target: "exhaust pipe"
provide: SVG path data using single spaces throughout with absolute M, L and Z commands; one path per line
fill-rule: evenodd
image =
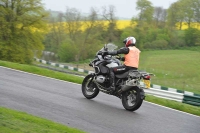
M 121 90 L 122 88 L 122 92 L 126 91 L 132 88 L 134 86 L 129 86 L 126 85 L 122 86 Z
M 132 88 L 134 86 L 131 86 L 123 85 L 119 91 L 118 90 L 118 94 L 119 94 L 128 90 Z
M 124 92 L 132 88 L 133 87 L 135 86 L 131 86 L 123 85 L 119 91 L 118 92 L 119 96 L 122 92 Z M 140 93 L 140 97 L 141 99 L 145 99 L 145 93 L 143 89 L 141 88 L 142 89 L 138 88 L 140 90 L 138 92 Z

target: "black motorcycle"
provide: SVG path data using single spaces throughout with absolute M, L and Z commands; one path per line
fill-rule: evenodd
M 108 55 L 104 56 L 101 53 L 105 51 L 112 51 L 117 48 L 114 44 L 106 44 L 102 49 L 97 52 L 94 60 L 90 62 L 90 66 L 94 68 L 94 73 L 87 75 L 84 79 L 82 83 L 82 92 L 84 96 L 88 99 L 92 99 L 96 97 L 99 93 L 99 91 L 111 95 L 113 95 L 121 99 L 124 108 L 129 111 L 134 111 L 138 109 L 142 104 L 145 97 L 144 88 L 150 88 L 150 74 L 146 72 L 142 72 L 137 70 L 130 70 L 124 73 L 120 74 L 115 74 L 115 82 L 116 87 L 115 91 L 112 91 L 108 89 L 111 85 L 109 79 L 109 68 L 117 66 L 122 65 L 119 59 L 120 58 L 121 58 L 119 55 L 115 56 Z

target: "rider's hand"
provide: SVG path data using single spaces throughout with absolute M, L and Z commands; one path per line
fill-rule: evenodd
M 102 51 L 100 51 L 99 50 L 98 55 L 102 55 Z
M 121 60 L 121 57 L 120 56 L 116 56 L 117 59 L 120 60 Z
M 102 52 L 102 56 L 104 56 L 108 55 L 108 52 L 106 51 L 104 52 Z

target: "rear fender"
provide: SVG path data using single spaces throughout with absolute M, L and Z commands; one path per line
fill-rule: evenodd
M 145 99 L 145 93 L 143 89 L 141 88 L 139 88 L 141 99 Z

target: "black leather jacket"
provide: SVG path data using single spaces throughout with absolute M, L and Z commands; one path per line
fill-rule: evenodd
M 127 47 L 123 47 L 118 50 L 110 52 L 108 52 L 109 55 L 113 55 L 122 54 L 128 54 L 129 52 L 129 48 Z M 123 56 L 120 60 L 124 61 L 125 59 Z

